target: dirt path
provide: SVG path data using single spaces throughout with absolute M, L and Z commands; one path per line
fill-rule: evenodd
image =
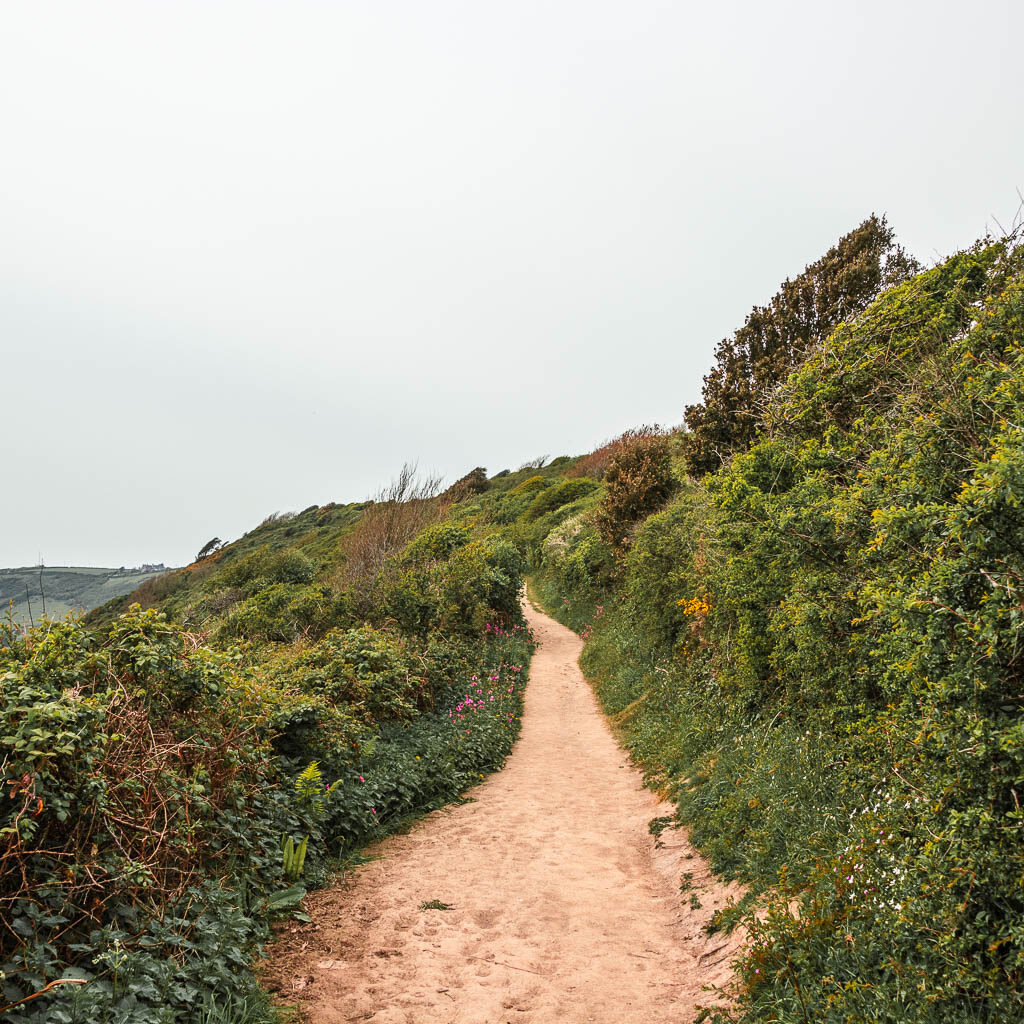
M 578 1024 L 678 1024 L 691 1020 L 696 1006 L 717 1002 L 702 986 L 725 983 L 738 937 L 706 936 L 702 926 L 731 892 L 715 882 L 680 831 L 666 831 L 658 848 L 647 827 L 652 818 L 672 812 L 645 788 L 617 745 L 576 663 L 582 643 L 574 633 L 529 607 L 526 612 L 540 644 L 530 670 L 522 734 L 505 768 L 471 792 L 476 801 L 430 814 L 408 834 L 387 839 L 373 851 L 380 858 L 360 868 L 349 887 L 314 894 L 306 903 L 315 923 L 297 928 L 271 949 L 272 976 L 285 999 L 298 999 L 309 1024 L 370 1020 L 377 1024 Z M 682 873 L 692 871 L 693 891 L 679 893 Z M 420 905 L 435 900 L 452 905 L 450 910 L 423 910 Z M 689 906 L 692 894 L 703 904 L 699 910 Z

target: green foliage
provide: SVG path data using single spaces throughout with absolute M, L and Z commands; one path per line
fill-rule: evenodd
M 18 1003 L 61 976 L 87 979 L 83 992 L 64 987 L 10 1010 L 11 1021 L 114 1020 L 184 1020 L 188 1008 L 205 995 L 249 992 L 251 983 L 237 973 L 263 926 L 247 909 L 251 895 L 272 884 L 277 870 L 270 852 L 282 830 L 299 823 L 273 788 L 278 773 L 266 747 L 250 733 L 263 720 L 263 708 L 234 672 L 231 659 L 188 644 L 185 635 L 152 612 L 135 611 L 119 619 L 105 638 L 94 638 L 78 623 L 63 623 L 29 635 L 23 646 L 0 652 L 0 747 L 11 798 L 0 813 L 0 912 L 8 925 L 0 936 L 0 961 L 5 1002 Z M 96 955 L 114 946 L 120 950 L 116 967 Z M 222 877 L 224 884 L 208 888 L 209 877 Z
M 403 558 L 406 563 L 417 564 L 433 561 L 442 561 L 448 558 L 458 549 L 470 542 L 471 534 L 468 529 L 447 521 L 427 527 L 406 547 Z
M 541 572 L 533 579 L 545 607 L 559 606 L 552 612 L 576 630 L 583 630 L 614 585 L 617 570 L 614 552 L 599 536 L 588 512 L 581 512 L 564 520 L 546 535 L 542 548 L 540 562 Z
M 289 643 L 304 638 L 317 638 L 334 626 L 351 620 L 351 615 L 346 597 L 335 594 L 326 586 L 276 583 L 267 586 L 239 604 L 228 613 L 218 630 L 218 638 L 223 642 L 240 639 L 280 643 Z
M 508 526 L 525 516 L 530 507 L 540 494 L 552 485 L 552 480 L 539 475 L 533 475 L 515 486 L 498 494 L 489 506 L 490 517 L 496 524 Z
M 420 906 L 420 910 L 437 910 L 444 911 L 453 909 L 453 905 L 434 899 L 432 900 L 423 902 Z
M 289 682 L 308 693 L 322 695 L 336 704 L 345 704 L 351 713 L 369 723 L 405 718 L 415 713 L 416 706 L 427 685 L 425 661 L 412 645 L 400 636 L 367 626 L 352 629 L 331 631 L 319 644 L 297 657 Z
M 883 218 L 871 216 L 795 279 L 786 281 L 767 307 L 755 307 L 743 327 L 718 345 L 715 368 L 704 379 L 703 402 L 686 408 L 686 420 L 690 432 L 684 439 L 688 467 L 695 476 L 714 471 L 733 453 L 752 444 L 762 416 L 765 397 L 797 367 L 812 348 L 826 339 L 839 323 L 856 318 L 883 289 L 905 279 L 920 268 L 893 242 L 893 233 Z
M 284 834 L 281 841 L 283 874 L 286 879 L 292 882 L 297 882 L 302 874 L 308 846 L 309 835 L 305 836 L 300 843 L 296 844 L 292 836 Z
M 424 636 L 432 632 L 470 635 L 479 633 L 491 616 L 498 615 L 508 622 L 520 621 L 519 596 L 526 562 L 515 546 L 500 540 L 475 540 L 452 549 L 446 559 L 415 562 L 382 574 L 377 581 L 377 604 L 387 612 L 403 631 Z
M 266 544 L 234 563 L 219 574 L 219 584 L 242 588 L 251 594 L 273 584 L 302 584 L 311 582 L 314 576 L 314 565 L 301 551 L 290 548 L 274 552 Z
M 382 724 L 373 747 L 340 774 L 342 783 L 335 797 L 327 802 L 324 831 L 336 842 L 347 847 L 378 837 L 410 817 L 444 805 L 503 763 L 520 729 L 523 669 L 533 644 L 521 626 L 507 630 L 497 625 L 484 634 L 489 637 L 480 651 L 482 658 L 478 671 L 454 683 L 435 708 L 408 723 L 396 722 Z
M 581 477 L 568 479 L 545 489 L 537 494 L 525 509 L 524 518 L 528 521 L 533 521 L 546 514 L 578 500 L 594 492 L 599 487 L 594 481 Z
M 297 800 L 301 808 L 317 822 L 321 821 L 324 815 L 326 804 L 340 784 L 340 780 L 332 784 L 328 784 L 323 781 L 323 774 L 319 762 L 314 760 L 309 763 L 298 775 L 295 780 L 295 791 Z

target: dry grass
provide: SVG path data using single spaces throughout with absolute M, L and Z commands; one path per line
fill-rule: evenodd
M 441 478 L 433 475 L 419 480 L 415 464 L 406 463 L 397 477 L 373 497 L 356 526 L 342 540 L 343 563 L 337 582 L 352 589 L 356 594 L 366 591 L 368 585 L 382 571 L 388 558 L 400 552 L 422 529 L 441 518 L 450 500 L 439 497 Z

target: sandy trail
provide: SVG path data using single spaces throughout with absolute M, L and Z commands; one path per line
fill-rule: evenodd
M 471 792 L 476 801 L 430 814 L 405 835 L 388 838 L 371 851 L 380 858 L 361 867 L 346 887 L 314 894 L 306 902 L 314 924 L 296 927 L 271 948 L 271 979 L 287 1000 L 298 999 L 309 1024 L 370 1020 L 377 1024 L 577 1024 L 677 1024 L 691 1020 L 697 1006 L 718 1002 L 703 986 L 727 982 L 739 936 L 706 935 L 702 926 L 733 891 L 717 883 L 680 831 L 666 831 L 657 847 L 647 827 L 652 818 L 672 812 L 645 788 L 614 739 L 576 662 L 582 645 L 576 634 L 531 608 L 525 610 L 540 645 L 531 664 L 521 736 L 505 767 Z M 451 910 L 421 910 L 432 899 L 453 905 Z M 693 890 L 680 894 L 682 873 L 692 872 Z M 703 906 L 691 908 L 692 894 Z

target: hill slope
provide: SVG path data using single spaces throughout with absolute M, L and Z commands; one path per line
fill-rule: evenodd
M 122 595 L 132 592 L 144 582 L 158 576 L 164 571 L 162 567 L 152 570 L 87 567 L 48 567 L 42 568 L 42 578 L 38 567 L 0 569 L 0 609 L 6 610 L 12 601 L 14 621 L 21 625 L 40 620 L 44 614 L 51 618 L 59 618 L 71 612 L 87 612 Z

